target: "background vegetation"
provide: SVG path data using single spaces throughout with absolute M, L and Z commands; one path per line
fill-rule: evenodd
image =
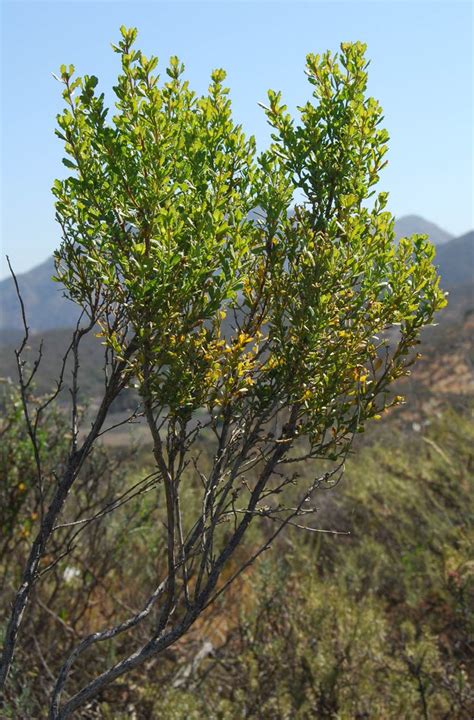
M 468 407 L 461 411 L 447 410 L 422 433 L 404 433 L 381 429 L 379 439 L 350 460 L 345 478 L 335 490 L 318 493 L 318 527 L 350 534 L 310 533 L 294 528 L 243 577 L 227 599 L 200 621 L 186 641 L 148 664 L 143 672 L 113 686 L 78 716 L 84 718 L 245 718 L 470 718 L 473 706 L 474 565 L 472 558 L 474 508 L 472 480 L 474 434 Z M 74 539 L 74 549 L 38 586 L 33 608 L 23 631 L 25 638 L 16 665 L 27 661 L 28 673 L 14 675 L 14 687 L 3 713 L 10 718 L 43 718 L 50 683 L 64 654 L 77 637 L 120 610 L 140 606 L 137 589 L 145 594 L 152 585 L 155 568 L 147 559 L 159 557 L 160 529 L 154 524 L 154 503 L 136 500 L 118 513 L 113 524 L 97 523 L 93 533 L 83 533 Z M 25 484 L 33 462 L 14 404 L 2 433 L 1 473 L 2 488 L 9 487 L 10 496 L 2 499 L 2 587 L 16 586 L 17 565 L 9 561 L 23 552 L 36 518 L 34 495 Z M 152 462 L 146 447 L 123 458 L 114 450 L 102 450 L 91 460 L 77 494 L 76 512 L 88 505 L 88 483 L 101 479 L 104 499 L 120 467 L 132 478 Z M 73 682 L 79 686 L 97 672 L 104 657 L 86 657 L 76 670 Z M 48 417 L 44 441 L 53 441 L 52 456 L 67 442 L 54 415 Z M 249 537 L 243 552 L 262 539 Z M 125 649 L 118 644 L 114 650 L 118 655 Z M 191 486 L 188 501 L 193 502 Z

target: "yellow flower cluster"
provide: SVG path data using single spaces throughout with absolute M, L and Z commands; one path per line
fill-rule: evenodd
M 365 385 L 366 382 L 368 378 L 368 372 L 366 368 L 356 367 L 353 372 L 353 376 L 355 380 L 360 382 L 362 384 L 360 385 Z
M 283 359 L 278 357 L 274 355 L 271 355 L 265 363 L 264 365 L 264 369 L 268 371 L 269 371 L 283 364 Z

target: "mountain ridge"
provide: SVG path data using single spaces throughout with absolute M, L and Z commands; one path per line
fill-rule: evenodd
M 32 333 L 69 328 L 75 325 L 79 315 L 78 307 L 64 296 L 64 290 L 60 284 L 52 282 L 51 278 L 55 272 L 54 261 L 52 256 L 30 271 L 20 274 L 17 278 L 24 303 L 28 324 Z M 396 220 L 395 227 L 397 237 L 419 233 L 428 234 L 437 248 L 436 263 L 440 268 L 443 289 L 449 290 L 454 285 L 467 284 L 473 281 L 474 232 L 467 233 L 459 238 L 454 238 L 446 231 L 417 215 L 411 215 Z M 0 345 L 8 344 L 10 334 L 14 336 L 22 327 L 21 314 L 13 280 L 8 277 L 0 282 Z
M 443 245 L 456 237 L 436 224 L 416 214 L 410 214 L 395 220 L 395 230 L 397 238 L 409 236 L 413 234 L 426 234 L 434 245 L 438 246 Z

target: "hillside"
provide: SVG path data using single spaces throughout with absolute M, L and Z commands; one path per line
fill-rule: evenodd
M 62 286 L 50 280 L 55 272 L 53 258 L 50 257 L 40 265 L 17 277 L 25 307 L 30 328 L 34 332 L 70 327 L 74 325 L 78 316 L 78 309 L 73 303 L 64 298 Z M 7 278 L 0 282 L 0 330 L 19 330 L 22 326 L 18 300 L 12 278 Z
M 52 256 L 44 262 L 30 271 L 17 276 L 26 307 L 29 326 L 32 332 L 39 332 L 70 327 L 75 323 L 78 313 L 74 304 L 64 298 L 61 286 L 50 280 L 55 271 Z M 416 215 L 399 218 L 394 225 L 398 236 L 420 233 L 427 233 L 435 245 L 440 245 L 438 259 L 442 272 L 449 276 L 448 282 L 469 282 L 468 271 L 470 253 L 472 266 L 472 233 L 464 236 L 454 245 L 451 235 L 434 224 Z M 21 329 L 21 319 L 15 289 L 11 278 L 7 278 L 0 282 L 0 346 L 8 342 L 8 331 Z
M 446 405 L 463 403 L 463 398 L 474 396 L 474 376 L 473 372 L 474 354 L 473 334 L 474 326 L 474 302 L 472 284 L 451 288 L 448 306 L 436 318 L 437 324 L 424 330 L 420 348 L 423 358 L 415 367 L 411 376 L 401 382 L 398 391 L 409 398 L 409 402 L 396 411 L 397 419 L 404 424 L 408 421 L 415 421 Z M 40 338 L 44 338 L 43 361 L 37 376 L 37 391 L 44 392 L 51 388 L 58 374 L 62 357 L 70 339 L 70 329 L 48 331 L 32 336 L 27 357 L 32 363 L 38 350 Z M 92 400 L 98 397 L 103 387 L 103 348 L 99 340 L 92 334 L 83 342 L 81 356 L 81 376 L 80 389 L 82 398 Z M 13 342 L 0 347 L 0 375 L 16 381 L 17 373 Z M 134 407 L 136 398 L 131 390 L 121 398 L 120 408 Z M 70 366 L 65 376 L 68 381 L 70 377 Z M 67 399 L 67 392 L 63 392 L 63 398 Z
M 461 285 L 471 285 L 471 290 L 474 286 L 474 230 L 456 238 L 437 248 L 436 263 L 439 265 L 444 285 L 449 289 Z
M 422 357 L 413 369 L 410 376 L 399 381 L 397 391 L 407 398 L 407 403 L 393 412 L 393 420 L 404 427 L 409 421 L 423 424 L 431 422 L 434 416 L 448 407 L 464 408 L 474 396 L 474 303 L 471 285 L 454 289 L 449 300 L 451 304 L 438 315 L 436 325 L 424 329 L 419 350 Z

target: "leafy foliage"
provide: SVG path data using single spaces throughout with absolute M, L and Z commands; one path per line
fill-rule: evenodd
M 387 147 L 388 132 L 379 128 L 383 114 L 376 100 L 366 97 L 367 76 L 364 44 L 342 44 L 340 55 L 307 56 L 307 72 L 314 96 L 302 109 L 299 125 L 289 116 L 279 94 L 270 90 L 266 115 L 273 129 L 273 145 L 257 158 L 254 143 L 233 120 L 224 71 L 213 71 L 208 96 L 198 97 L 183 78 L 184 65 L 172 57 L 162 87 L 156 74 L 157 58 L 147 58 L 133 47 L 137 31 L 122 29 L 122 39 L 114 49 L 121 57 L 122 71 L 115 88 L 117 109 L 111 123 L 95 77 L 74 78 L 73 67 L 61 69 L 67 107 L 58 118 L 58 135 L 65 143 L 65 164 L 76 172 L 55 186 L 57 214 L 64 231 L 64 242 L 57 254 L 58 275 L 73 297 L 89 308 L 101 298 L 103 311 L 97 315 L 106 342 L 120 353 L 122 338 L 118 329 L 130 328 L 140 343 L 134 366 L 140 388 L 173 414 L 189 416 L 204 406 L 215 415 L 250 407 L 263 415 L 276 404 L 301 403 L 300 433 L 308 433 L 316 445 L 329 430 L 344 442 L 366 418 L 379 414 L 388 404 L 384 394 L 390 382 L 406 370 L 408 350 L 415 344 L 418 331 L 445 302 L 432 264 L 434 249 L 422 235 L 394 244 L 393 218 L 385 209 L 387 195 L 380 192 L 370 206 Z M 386 340 L 374 337 L 395 323 L 400 326 L 401 343 L 390 359 L 386 355 Z M 262 220 L 254 222 L 248 214 L 257 207 Z M 113 315 L 103 299 L 113 299 Z M 293 213 L 289 212 L 295 198 L 301 198 Z M 332 447 L 332 437 L 323 445 Z
M 23 421 L 22 400 L 17 388 L 3 382 L 0 388 L 0 402 L 3 417 L 0 426 L 0 536 L 0 555 L 7 556 L 15 549 L 19 552 L 18 546 L 28 538 L 39 518 L 40 510 L 40 501 L 37 491 L 38 459 L 32 446 L 27 427 Z M 68 439 L 64 432 L 64 420 L 61 414 L 52 410 L 38 425 L 38 449 L 48 465 L 44 469 L 45 474 L 51 476 L 52 470 L 60 466 L 65 456 L 68 443 Z

